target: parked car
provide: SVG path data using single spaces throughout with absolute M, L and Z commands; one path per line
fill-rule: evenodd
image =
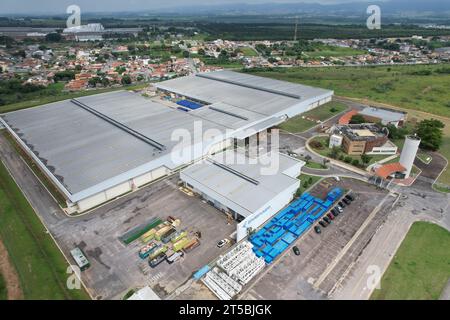
M 316 225 L 314 228 L 315 232 L 318 234 L 322 233 L 321 232 L 321 231 L 320 227 Z
M 355 198 L 352 194 L 348 194 L 344 197 L 351 201 L 354 201 L 355 199 Z
M 320 226 L 322 226 L 324 228 L 328 227 L 327 226 L 326 222 L 325 222 L 321 220 L 322 221 L 319 221 Z
M 294 254 L 298 256 L 300 255 L 300 251 L 298 247 L 296 246 L 294 246 L 293 249 Z
M 332 210 L 331 208 L 331 213 L 336 217 L 340 214 L 337 208 L 333 208 Z
M 230 242 L 231 241 L 227 239 L 223 239 L 221 240 L 217 243 L 217 247 L 220 248 L 224 247 L 224 246 Z
M 339 206 L 337 206 L 334 208 L 340 212 L 338 213 L 343 213 L 343 208 Z
M 323 219 L 326 223 L 330 224 L 331 222 L 331 220 L 327 217 L 323 217 Z
M 342 200 L 346 205 L 350 205 L 351 203 L 351 201 L 345 198 L 342 199 Z
M 340 207 L 344 208 L 347 206 L 341 201 L 339 201 L 338 204 Z
M 327 214 L 327 216 L 330 220 L 334 220 L 336 218 L 334 216 L 331 212 Z

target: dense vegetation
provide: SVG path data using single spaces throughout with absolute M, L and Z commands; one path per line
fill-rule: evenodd
M 304 39 L 327 38 L 335 38 L 339 39 L 358 38 L 409 37 L 415 35 L 430 36 L 450 34 L 450 30 L 443 30 L 425 29 L 413 26 L 385 25 L 381 30 L 370 30 L 364 25 L 342 25 L 302 24 L 298 28 L 298 39 Z M 196 26 L 209 35 L 208 39 L 216 39 L 218 38 L 230 40 L 292 40 L 294 36 L 294 27 L 292 24 L 280 23 L 200 23 Z

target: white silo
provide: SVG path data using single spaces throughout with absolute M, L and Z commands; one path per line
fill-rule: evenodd
M 413 166 L 416 155 L 421 141 L 419 137 L 416 135 L 410 135 L 405 138 L 405 142 L 400 157 L 400 161 L 399 161 L 402 166 L 406 168 L 406 172 L 405 178 L 409 177 Z

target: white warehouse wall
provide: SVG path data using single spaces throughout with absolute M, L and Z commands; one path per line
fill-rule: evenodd
M 246 219 L 237 225 L 237 240 L 238 242 L 245 238 L 248 234 L 248 229 L 252 228 L 254 231 L 271 218 L 288 204 L 290 203 L 293 198 L 295 193 L 300 186 L 300 180 L 296 184 L 285 190 L 279 194 L 271 200 L 265 206 L 246 218 Z

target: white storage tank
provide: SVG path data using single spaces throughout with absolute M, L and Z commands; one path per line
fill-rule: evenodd
M 407 179 L 410 175 L 419 146 L 421 141 L 419 137 L 416 135 L 406 136 L 402 152 L 400 156 L 400 164 L 406 168 L 405 177 Z
M 342 145 L 343 137 L 340 135 L 334 134 L 330 136 L 329 144 L 329 148 L 338 147 L 340 147 Z

